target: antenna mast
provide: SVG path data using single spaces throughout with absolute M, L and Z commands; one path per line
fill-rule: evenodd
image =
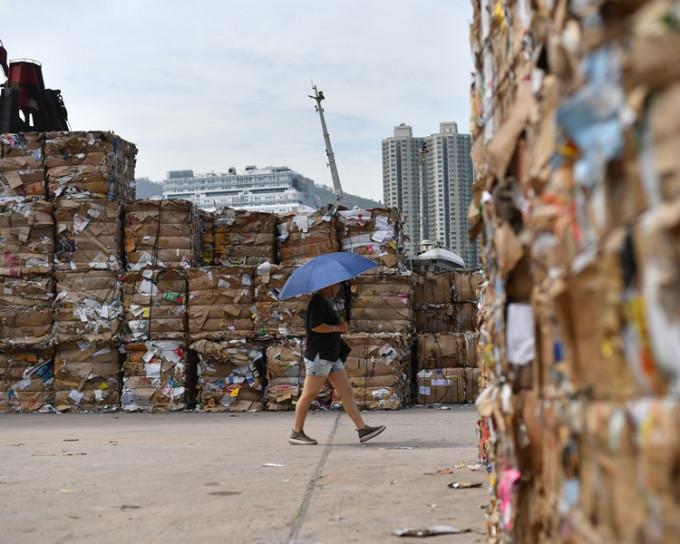
M 318 111 L 321 121 L 322 128 L 326 149 L 326 154 L 328 158 L 328 164 L 331 170 L 331 174 L 336 198 L 336 206 L 339 205 L 343 195 L 334 155 L 332 148 L 323 113 L 324 111 L 321 105 L 321 101 L 325 99 L 324 95 L 322 91 L 317 91 L 317 87 L 313 84 L 314 96 L 310 95 L 308 96 L 316 101 L 316 110 Z

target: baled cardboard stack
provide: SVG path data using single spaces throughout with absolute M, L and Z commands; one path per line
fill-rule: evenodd
M 380 333 L 387 332 L 394 332 L 409 335 L 413 332 L 413 291 L 412 278 L 410 273 L 403 274 L 395 269 L 375 268 L 351 280 L 350 328 L 352 332 Z
M 130 202 L 135 200 L 134 171 L 136 161 L 137 149 L 135 145 L 127 142 L 111 132 L 97 131 L 85 132 L 51 132 L 45 134 L 45 155 L 46 177 L 50 198 L 61 198 L 65 197 L 106 199 L 121 202 Z
M 490 436 L 485 451 L 495 470 L 492 478 L 494 498 L 489 513 L 489 536 L 499 542 L 670 542 L 677 539 L 680 507 L 677 491 L 677 459 L 680 452 L 678 393 L 680 389 L 678 300 L 680 291 L 677 250 L 680 219 L 679 102 L 680 75 L 674 68 L 680 60 L 677 1 L 654 0 L 646 2 L 558 2 L 549 7 L 510 2 L 497 9 L 489 2 L 474 2 L 475 16 L 471 39 L 476 63 L 473 160 L 477 174 L 470 211 L 473 233 L 482 239 L 482 255 L 489 280 L 480 330 L 489 373 L 489 386 L 479 395 L 478 406 Z
M 356 333 L 344 335 L 344 339 L 351 348 L 348 358 L 344 363 L 351 383 L 354 397 L 360 409 L 368 410 L 387 409 L 394 410 L 404 408 L 410 404 L 411 390 L 411 349 L 405 334 L 386 332 L 388 333 Z
M 16 134 L 0 134 L 0 200 L 7 198 L 36 199 L 46 199 L 44 151 L 43 146 L 43 134 L 36 132 L 28 132 Z
M 0 412 L 10 411 L 15 412 L 28 412 L 43 411 L 54 404 L 54 349 L 48 348 L 43 350 L 37 349 L 15 349 L 0 350 Z
M 196 209 L 190 201 L 182 200 L 155 200 L 147 199 L 130 203 L 125 206 L 125 250 L 128 269 L 135 271 L 145 269 L 187 269 L 200 261 L 200 247 L 199 224 Z
M 198 354 L 197 387 L 197 407 L 204 411 L 260 411 L 264 410 L 265 374 L 264 347 L 251 341 L 237 340 L 218 342 L 199 340 L 191 344 L 190 348 Z
M 266 409 L 270 411 L 279 411 L 294 410 L 294 402 L 298 399 L 303 387 L 305 375 L 305 368 L 303 355 L 304 343 L 303 338 L 283 338 L 270 342 L 266 348 L 266 371 L 267 383 L 266 396 L 267 400 Z
M 53 313 L 52 302 L 54 298 L 54 282 L 52 276 L 40 275 L 25 275 L 20 277 L 0 276 L 0 349 L 13 348 L 44 348 L 50 346 L 52 342 L 52 319 Z
M 394 208 L 376 208 L 374 209 L 363 209 L 341 210 L 337 211 L 338 217 L 339 239 L 341 251 L 346 251 L 361 255 L 378 262 L 381 266 L 389 268 L 397 268 L 403 265 L 403 220 L 398 209 Z
M 339 245 L 336 215 L 329 213 L 324 214 L 317 212 L 294 212 L 280 216 L 278 216 L 276 244 L 278 256 L 278 261 L 281 266 L 299 266 L 319 255 L 339 251 Z
M 214 229 L 215 264 L 222 265 L 258 265 L 266 262 L 273 263 L 275 259 L 275 235 L 277 219 L 275 214 L 244 210 L 238 210 L 224 207 L 215 212 Z
M 254 325 L 255 337 L 260 340 L 266 340 L 289 337 L 305 337 L 305 323 L 304 319 L 309 297 L 293 297 L 283 300 L 279 299 L 279 294 L 291 273 L 295 270 L 296 266 L 281 266 L 264 263 L 256 268 L 255 306 Z
M 200 261 L 201 266 L 209 266 L 215 264 L 215 250 L 214 231 L 215 215 L 212 213 L 199 208 L 197 218 L 199 225 L 200 249 Z
M 191 372 L 188 355 L 184 342 L 179 340 L 150 340 L 143 342 L 130 342 L 125 345 L 125 358 L 123 369 L 121 404 L 124 411 L 174 411 L 186 409 L 192 394 L 189 386 L 191 381 Z
M 54 212 L 56 223 L 56 244 L 54 266 L 56 270 L 101 270 L 120 271 L 122 267 L 121 204 L 115 200 L 63 198 L 56 201 Z
M 17 277 L 36 274 L 50 275 L 52 271 L 52 262 L 55 250 L 54 237 L 55 230 L 52 204 L 43 200 L 32 201 L 24 201 L 18 198 L 0 200 L 0 241 L 2 241 L 2 255 L 0 259 L 0 274 Z
M 189 302 L 188 307 L 188 331 L 192 341 L 203 339 L 217 341 L 227 339 L 252 338 L 254 331 L 252 316 L 255 312 L 254 298 L 255 282 L 254 266 L 222 266 L 214 267 L 193 268 L 188 271 Z

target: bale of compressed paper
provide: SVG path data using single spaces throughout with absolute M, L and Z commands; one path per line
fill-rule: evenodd
M 215 258 L 215 237 L 214 230 L 215 218 L 214 214 L 200 208 L 198 210 L 199 231 L 200 243 L 200 264 L 203 266 L 214 264 Z
M 121 405 L 124 411 L 151 411 L 158 412 L 185 410 L 192 392 L 195 369 L 189 364 L 188 353 L 183 343 L 176 340 L 156 340 L 137 343 L 125 344 L 125 358 L 123 367 Z
M 354 397 L 360 408 L 369 410 L 380 409 L 400 409 L 411 404 L 411 349 L 405 334 L 393 333 L 355 333 L 343 335 L 344 341 L 352 348 L 344 364 L 351 382 Z
M 191 341 L 203 339 L 218 341 L 228 339 L 251 338 L 254 330 L 252 317 L 255 311 L 254 300 L 254 267 L 246 266 L 223 266 L 217 267 L 194 268 L 187 271 L 189 292 L 188 311 L 188 328 Z
M 147 199 L 125 205 L 124 229 L 125 235 L 124 246 L 128 270 L 138 270 L 149 268 L 187 269 L 200 261 L 200 249 L 199 222 L 197 218 L 197 208 L 188 200 L 153 200 Z
M 187 331 L 186 309 L 187 291 L 186 271 L 180 270 L 145 270 L 135 272 L 131 271 L 122 276 L 124 319 L 123 337 L 126 342 L 134 342 L 150 340 L 171 340 L 186 341 Z
M 465 367 L 478 368 L 477 349 L 478 335 L 470 331 L 463 333 L 453 333 L 419 334 L 416 339 L 416 366 L 418 370 L 424 369 L 461 368 Z
M 341 210 L 337 211 L 339 234 L 339 239 L 341 250 L 361 255 L 371 259 L 388 268 L 395 268 L 404 263 L 403 244 L 403 219 L 398 209 L 394 208 L 377 208 L 373 209 L 363 209 Z
M 117 271 L 122 269 L 122 253 L 121 208 L 118 202 L 98 199 L 86 199 L 62 198 L 55 201 L 54 214 L 56 221 L 56 243 L 54 265 L 56 270 L 83 270 L 96 269 Z
M 73 271 L 60 271 L 55 273 L 56 293 L 53 318 L 54 324 L 53 333 L 55 342 L 60 344 L 82 340 L 92 342 L 111 342 L 119 340 L 122 326 L 123 307 L 121 297 L 121 286 L 117 272 L 108 270 L 88 270 L 83 272 Z
M 52 327 L 53 311 L 52 304 L 54 297 L 54 281 L 52 276 L 43 276 L 34 275 L 20 277 L 0 276 L 0 348 L 28 347 L 41 348 L 49 346 L 52 341 Z
M 0 200 L 13 197 L 44 199 L 46 194 L 43 135 L 37 132 L 27 132 L 14 134 L 0 134 Z
M 45 160 L 47 184 L 50 198 L 72 197 L 116 200 L 120 202 L 134 202 L 136 193 L 134 179 L 137 150 L 135 145 L 124 140 L 112 132 L 96 131 L 80 132 L 49 132 L 45 134 Z
M 24 349 L 11 349 L 4 351 L 0 351 L 0 412 L 26 412 L 49 411 L 54 403 L 54 350 L 50 348 L 42 350 Z
M 54 239 L 55 231 L 52 204 L 43 200 L 39 200 L 31 202 L 15 198 L 0 201 L 0 275 L 16 276 L 30 274 L 51 274 L 55 247 Z
M 264 263 L 256 268 L 255 307 L 254 328 L 255 338 L 262 339 L 282 338 L 292 336 L 305 336 L 305 313 L 309 298 L 305 296 L 280 300 L 279 294 L 291 273 L 295 270 L 296 266 L 281 266 Z
M 198 340 L 189 346 L 198 354 L 197 373 L 197 408 L 204 411 L 262 411 L 264 407 L 265 373 L 264 346 L 244 340 L 235 340 L 219 342 L 213 342 L 206 340 Z
M 273 263 L 275 258 L 275 238 L 277 215 L 269 213 L 245 210 L 237 210 L 225 207 L 215 211 L 214 228 L 215 264 L 222 265 L 258 265 L 265 262 Z
M 422 305 L 414 309 L 414 324 L 417 331 L 423 333 L 462 333 L 468 331 L 474 331 L 477 326 L 478 307 L 476 303 L 464 302 L 460 303 L 454 303 L 434 305 Z
M 368 273 L 358 276 L 351 280 L 350 325 L 351 332 L 379 333 L 384 332 L 395 332 L 408 334 L 413 330 L 412 317 L 412 309 L 413 287 L 410 273 L 402 274 L 395 270 L 383 269 L 382 273 L 372 274 Z
M 302 353 L 304 348 L 303 339 L 293 338 L 287 338 L 274 341 L 266 347 L 266 367 L 267 385 L 266 394 L 267 400 L 266 409 L 273 411 L 295 410 L 295 404 L 303 388 L 305 375 L 305 366 Z
M 121 355 L 117 346 L 104 343 L 95 343 L 81 341 L 59 345 L 56 349 L 54 368 L 55 382 L 55 408 L 61 412 L 113 411 L 120 407 Z
M 328 213 L 324 214 L 314 210 L 314 212 L 293 212 L 278 216 L 276 244 L 279 264 L 283 266 L 294 265 L 298 266 L 318 255 L 339 251 L 339 245 L 336 215 Z
M 454 368 L 445 367 L 441 368 L 425 368 L 418 371 L 416 378 L 416 404 L 447 404 L 464 403 L 466 400 L 465 388 L 466 384 L 465 368 Z

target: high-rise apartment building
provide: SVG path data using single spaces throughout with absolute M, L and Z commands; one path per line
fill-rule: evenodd
M 413 137 L 411 127 L 404 124 L 395 127 L 394 136 L 382 141 L 383 171 L 383 197 L 386 206 L 397 207 L 406 217 L 404 229 L 408 239 L 405 249 L 409 255 L 414 256 L 420 251 L 421 241 L 426 240 L 452 251 L 462 257 L 467 267 L 477 267 L 479 263 L 479 253 L 476 244 L 469 242 L 467 234 L 468 224 L 467 218 L 474 175 L 470 157 L 471 135 L 458 133 L 457 124 L 452 122 L 440 123 L 439 133 L 426 137 Z

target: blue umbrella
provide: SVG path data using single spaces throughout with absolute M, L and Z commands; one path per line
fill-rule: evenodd
M 294 271 L 287 280 L 279 295 L 280 300 L 299 295 L 313 293 L 325 287 L 348 280 L 367 270 L 377 267 L 378 263 L 367 258 L 349 252 L 334 252 L 320 255 L 307 262 Z

